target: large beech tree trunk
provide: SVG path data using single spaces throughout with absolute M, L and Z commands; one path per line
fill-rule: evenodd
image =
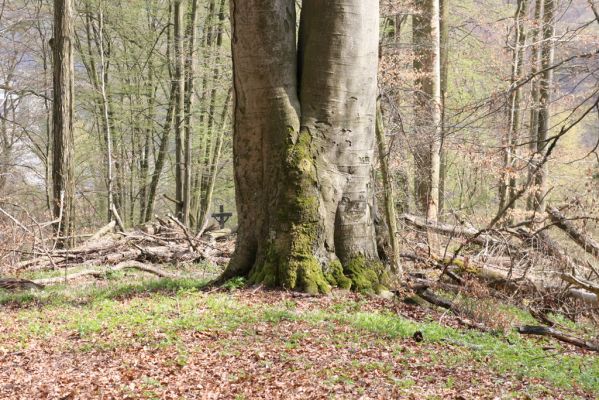
M 235 107 L 234 112 L 234 160 L 237 204 L 239 216 L 238 244 L 232 260 L 222 278 L 238 275 L 247 275 L 250 282 L 316 293 L 329 291 L 332 285 L 358 290 L 379 290 L 388 277 L 378 258 L 373 220 L 374 196 L 372 188 L 376 108 L 378 33 L 378 0 L 303 0 L 299 40 L 296 45 L 296 13 L 294 0 L 232 0 L 231 4 Z

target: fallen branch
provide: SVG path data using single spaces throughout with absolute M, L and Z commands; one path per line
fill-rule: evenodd
M 560 277 L 563 280 L 573 285 L 578 286 L 596 295 L 599 295 L 599 285 L 597 285 L 584 279 L 578 278 L 570 274 L 561 274 Z
M 100 229 L 89 238 L 87 242 L 91 242 L 95 241 L 99 239 L 108 233 L 113 231 L 115 227 L 117 221 L 113 220 L 112 221 Z
M 228 240 L 215 243 L 206 238 L 194 238 L 187 229 L 174 219 L 162 220 L 157 217 L 157 222 L 152 223 L 151 227 L 143 226 L 137 229 L 112 235 L 105 235 L 116 227 L 116 222 L 107 225 L 93 235 L 94 240 L 89 240 L 77 247 L 69 249 L 54 249 L 46 252 L 35 249 L 32 259 L 22 261 L 16 265 L 16 271 L 31 270 L 58 269 L 84 265 L 95 266 L 115 265 L 127 261 L 133 261 L 145 264 L 177 264 L 183 262 L 194 262 L 207 261 L 218 265 L 226 264 L 233 250 L 233 242 Z
M 588 253 L 599 259 L 599 243 L 586 233 L 582 232 L 571 222 L 555 207 L 548 207 L 547 212 L 555 226 L 556 226 L 563 231 L 577 244 Z
M 434 232 L 451 238 L 460 237 L 465 237 L 470 239 L 470 242 L 483 246 L 487 246 L 491 244 L 508 247 L 514 251 L 522 250 L 519 247 L 502 238 L 498 238 L 488 233 L 482 233 L 478 229 L 471 227 L 452 225 L 436 222 L 427 221 L 423 218 L 408 214 L 403 214 L 400 218 L 409 225 L 424 230 L 430 230 Z
M 545 336 L 552 337 L 560 341 L 585 349 L 599 352 L 599 344 L 581 339 L 567 334 L 556 329 L 551 327 L 535 326 L 531 326 L 528 325 L 524 326 L 520 326 L 515 329 L 521 334 L 525 334 L 541 336 Z
M 133 269 L 153 274 L 163 278 L 173 278 L 178 276 L 176 275 L 152 265 L 142 263 L 134 261 L 126 261 L 111 267 L 99 269 L 91 269 L 59 277 L 40 279 L 31 282 L 37 285 L 49 285 L 61 283 L 88 276 L 92 276 L 98 278 L 102 277 L 109 273 L 127 269 Z
M 18 290 L 38 289 L 42 289 L 45 287 L 41 284 L 33 281 L 21 279 L 7 278 L 0 278 L 0 288 L 7 290 L 13 291 Z
M 452 312 L 461 324 L 479 330 L 483 332 L 491 332 L 494 330 L 481 323 L 462 317 L 463 312 L 452 302 L 442 298 L 438 296 L 428 289 L 424 289 L 416 292 L 418 296 L 430 303 L 436 306 L 441 307 L 448 310 Z

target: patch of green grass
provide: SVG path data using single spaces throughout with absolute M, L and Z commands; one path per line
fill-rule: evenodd
M 39 306 L 82 305 L 108 299 L 123 299 L 150 293 L 173 293 L 199 290 L 205 286 L 207 282 L 202 280 L 188 279 L 148 279 L 133 283 L 121 283 L 105 287 L 95 286 L 89 286 L 81 288 L 73 288 L 63 285 L 55 285 L 42 290 L 15 292 L 0 291 L 0 306 L 7 305 L 16 307 Z

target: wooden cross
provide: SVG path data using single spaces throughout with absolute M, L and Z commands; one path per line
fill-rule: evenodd
M 220 229 L 224 229 L 225 225 L 225 224 L 232 215 L 232 213 L 228 212 L 224 212 L 224 206 L 220 204 L 220 212 L 218 213 L 213 213 L 211 216 L 217 220 L 220 226 Z

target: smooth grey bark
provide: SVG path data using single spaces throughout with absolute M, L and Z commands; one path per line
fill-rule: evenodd
M 59 245 L 67 245 L 73 228 L 73 197 L 74 193 L 73 172 L 73 102 L 74 98 L 73 51 L 73 9 L 72 0 L 54 0 L 54 34 L 52 39 L 53 55 L 53 110 L 52 153 L 53 157 L 52 168 L 52 178 L 53 186 L 52 199 L 54 216 L 57 220 L 55 227 Z
M 299 43 L 301 74 L 300 98 L 302 106 L 301 125 L 310 132 L 314 145 L 318 150 L 316 167 L 325 227 L 324 250 L 335 249 L 335 254 L 345 264 L 359 254 L 369 259 L 377 259 L 376 244 L 372 216 L 374 196 L 372 189 L 372 168 L 374 157 L 377 81 L 378 39 L 378 6 L 375 1 L 330 1 L 324 9 L 319 0 L 307 0 L 303 4 Z
M 239 217 L 238 243 L 233 259 L 221 279 L 237 275 L 248 275 L 251 282 L 313 292 L 327 292 L 332 284 L 362 290 L 377 290 L 383 278 L 383 268 L 378 260 L 373 219 L 374 194 L 372 189 L 376 108 L 378 39 L 378 1 L 372 0 L 307 0 L 303 2 L 298 45 L 296 49 L 296 31 L 295 0 L 235 0 L 231 2 L 235 110 L 234 117 L 234 162 L 237 204 Z

